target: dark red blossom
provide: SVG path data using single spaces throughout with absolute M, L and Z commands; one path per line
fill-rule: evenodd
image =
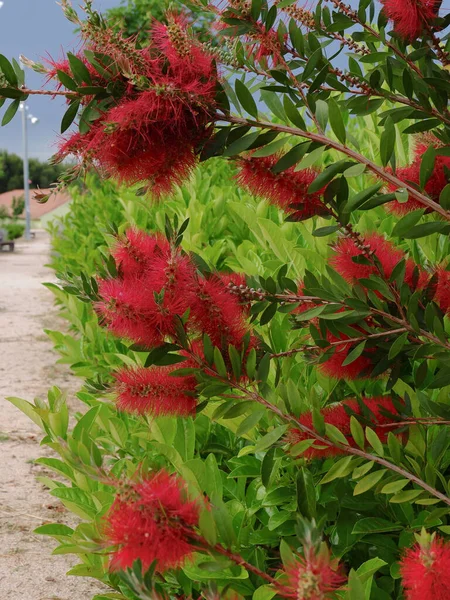
M 332 355 L 323 362 L 318 365 L 319 370 L 328 377 L 339 379 L 352 380 L 369 377 L 375 365 L 372 359 L 371 355 L 374 351 L 368 350 L 352 362 L 344 366 L 343 364 L 349 355 L 350 351 L 354 349 L 354 342 L 345 343 L 344 341 L 351 338 L 345 334 L 341 333 L 339 338 L 328 332 L 327 332 L 327 341 L 334 346 L 334 351 Z M 342 343 L 335 344 L 333 343 L 343 341 Z
M 351 414 L 347 414 L 346 407 L 356 414 L 364 416 L 369 422 L 372 429 L 374 429 L 381 441 L 385 443 L 389 431 L 398 427 L 395 421 L 395 416 L 398 412 L 391 398 L 385 397 L 365 398 L 361 401 L 370 412 L 366 415 L 362 410 L 358 401 L 354 399 L 348 400 L 325 407 L 322 411 L 325 422 L 338 428 L 344 435 L 351 446 L 356 446 L 351 434 L 350 425 Z M 339 449 L 332 446 L 323 446 L 319 442 L 307 449 L 304 455 L 308 458 L 324 458 L 344 453 Z M 289 431 L 286 437 L 286 442 L 293 445 L 307 439 L 311 439 L 311 435 L 295 428 Z M 300 416 L 299 421 L 304 426 L 314 431 L 312 412 L 306 412 Z M 381 425 L 391 425 L 388 427 L 381 427 Z M 388 416 L 386 412 L 393 416 Z
M 372 275 L 379 275 L 379 272 L 375 264 L 361 264 L 354 261 L 353 258 L 359 256 L 364 256 L 364 251 L 350 238 L 341 238 L 334 248 L 335 254 L 330 258 L 329 262 L 340 275 L 350 283 L 354 284 L 362 278 L 368 278 Z M 368 251 L 378 260 L 385 278 L 388 279 L 391 275 L 394 268 L 405 256 L 404 252 L 395 246 L 381 235 L 376 233 L 371 233 L 363 237 L 362 241 Z M 404 281 L 412 287 L 419 288 L 423 288 L 426 284 L 429 278 L 427 273 L 417 266 L 418 272 L 418 278 L 417 282 L 414 275 L 416 264 L 411 259 L 407 259 Z
M 159 234 L 154 234 L 150 235 L 143 231 L 133 228 L 131 228 L 126 231 L 124 236 L 119 239 L 112 253 L 113 256 L 124 277 L 140 277 L 144 276 L 157 254 L 167 256 L 170 252 L 170 246 L 166 238 Z
M 448 600 L 449 596 L 448 575 L 450 568 L 450 544 L 446 543 L 439 537 L 436 537 L 428 544 L 421 545 L 417 544 L 406 550 L 400 563 L 400 571 L 406 600 Z
M 317 553 L 312 549 L 305 549 L 305 557 L 297 556 L 295 560 L 285 568 L 285 573 L 286 583 L 279 586 L 278 593 L 282 598 L 291 598 L 297 600 L 327 600 L 334 597 L 334 592 L 344 584 L 345 578 L 340 571 L 338 561 L 330 559 L 328 552 L 322 552 Z
M 323 190 L 310 194 L 306 191 L 317 176 L 317 172 L 311 169 L 306 169 L 298 171 L 293 167 L 279 173 L 274 173 L 272 169 L 280 157 L 275 155 L 267 157 L 256 158 L 251 156 L 245 159 L 241 159 L 238 164 L 239 170 L 236 178 L 239 184 L 253 194 L 268 200 L 288 213 L 291 219 L 297 221 L 308 219 L 314 216 L 327 214 L 327 210 L 322 200 Z
M 227 350 L 229 344 L 238 348 L 242 347 L 245 335 L 249 332 L 249 327 L 246 321 L 244 310 L 236 296 L 230 293 L 226 285 L 218 277 L 211 277 L 207 279 L 199 279 L 195 288 L 192 289 L 190 318 L 194 327 L 201 332 L 208 334 L 214 345 Z
M 130 339 L 140 344 L 152 347 L 164 343 L 166 336 L 174 336 L 176 329 L 176 317 L 182 317 L 188 307 L 187 289 L 193 269 L 188 258 L 177 254 L 166 256 L 156 256 L 150 268 L 146 269 L 145 276 L 138 278 L 131 277 L 123 279 L 119 278 L 99 281 L 99 294 L 102 300 L 97 303 L 97 310 L 110 330 L 116 335 Z
M 249 53 L 254 57 L 256 62 L 259 62 L 263 59 L 270 57 L 274 68 L 278 65 L 282 57 L 283 49 L 283 44 L 280 40 L 278 32 L 272 29 L 266 30 L 265 26 L 259 25 L 257 28 L 259 32 L 251 35 L 249 47 Z M 282 41 L 286 41 L 288 37 L 286 33 Z
M 132 369 L 123 369 L 115 374 L 116 382 L 115 388 L 117 396 L 117 407 L 122 411 L 139 414 L 148 414 L 155 417 L 167 415 L 186 417 L 194 413 L 197 404 L 195 394 L 196 378 L 191 376 L 172 376 L 171 374 L 176 368 L 189 366 L 186 361 L 175 367 L 171 366 L 146 368 L 140 367 Z
M 189 539 L 189 530 L 198 525 L 199 517 L 199 504 L 188 499 L 186 485 L 183 480 L 163 470 L 119 493 L 105 518 L 105 536 L 110 546 L 115 547 L 111 555 L 110 570 L 122 570 L 132 566 L 133 562 L 140 558 L 145 571 L 156 560 L 156 571 L 162 572 L 182 566 L 195 550 Z
M 389 20 L 393 22 L 394 27 L 394 31 L 407 41 L 413 41 L 421 35 L 438 15 L 439 5 L 435 0 L 382 0 L 384 11 Z
M 115 103 L 99 114 L 97 119 L 89 123 L 90 131 L 63 140 L 56 157 L 60 161 L 73 152 L 82 163 L 93 163 L 108 175 L 126 184 L 143 183 L 145 188 L 157 198 L 169 193 L 190 175 L 197 162 L 197 153 L 212 134 L 211 124 L 215 110 L 215 97 L 218 78 L 214 58 L 199 42 L 190 36 L 184 18 L 169 14 L 168 25 L 157 23 L 154 27 L 154 39 L 149 48 L 138 50 L 130 39 L 119 39 L 107 29 L 102 31 L 101 39 L 89 42 L 88 47 L 110 56 L 116 66 L 114 78 L 119 95 L 115 97 Z
M 437 282 L 436 291 L 434 299 L 444 313 L 450 313 L 450 271 L 449 271 L 442 267 L 440 267 L 436 270 L 437 278 Z
M 436 155 L 433 171 L 426 184 L 424 190 L 429 197 L 436 202 L 439 203 L 440 194 L 448 182 L 447 171 L 450 167 L 450 157 L 440 155 Z M 416 145 L 414 153 L 414 159 L 411 164 L 397 169 L 395 173 L 397 178 L 406 183 L 413 184 L 413 186 L 419 188 L 420 184 L 420 168 L 423 155 L 431 144 L 425 137 L 425 141 L 419 141 Z M 400 202 L 396 200 L 389 202 L 386 206 L 389 211 L 398 216 L 402 216 L 412 211 L 425 208 L 422 203 L 410 196 L 408 196 L 407 202 Z M 397 186 L 393 185 L 389 185 L 389 191 L 393 192 L 397 190 Z M 439 141 L 436 140 L 432 145 L 438 147 Z M 433 210 L 427 207 L 426 212 L 430 212 Z

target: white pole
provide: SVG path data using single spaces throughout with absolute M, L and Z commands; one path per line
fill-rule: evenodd
M 26 220 L 25 237 L 26 241 L 31 239 L 31 225 L 30 202 L 29 177 L 28 149 L 27 120 L 26 107 L 24 103 L 22 105 L 22 118 L 23 140 L 23 168 L 24 182 L 25 216 Z

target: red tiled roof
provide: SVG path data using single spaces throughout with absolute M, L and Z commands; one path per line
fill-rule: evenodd
M 39 219 L 43 216 L 69 201 L 72 198 L 66 193 L 55 193 L 51 195 L 48 201 L 44 204 L 39 204 L 33 197 L 35 190 L 30 190 L 30 210 L 32 219 Z M 24 195 L 24 190 L 14 190 L 0 194 L 0 206 L 4 206 L 8 208 L 8 212 L 11 213 L 12 202 L 14 197 L 19 197 Z M 39 190 L 46 193 L 50 190 Z M 24 213 L 22 213 L 21 217 L 24 217 Z

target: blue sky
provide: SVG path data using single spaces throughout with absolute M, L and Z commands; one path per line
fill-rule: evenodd
M 54 57 L 60 56 L 63 48 L 70 50 L 77 47 L 77 37 L 74 33 L 75 26 L 66 20 L 60 7 L 56 4 L 56 0 L 3 0 L 3 5 L 0 9 L 0 53 L 10 58 L 18 58 L 21 53 L 33 60 L 39 61 L 48 53 Z M 58 135 L 61 118 L 65 111 L 64 99 L 56 99 L 52 101 L 46 97 L 30 97 L 27 103 L 32 114 L 40 119 L 39 124 L 29 127 L 29 142 L 30 156 L 45 160 L 54 153 L 54 145 Z M 0 129 L 0 148 L 22 155 L 21 121 L 17 116 L 10 124 Z M 42 83 L 42 77 L 28 69 L 26 71 L 27 83 L 30 87 L 39 88 Z M 120 5 L 120 0 L 95 0 L 94 5 L 100 11 Z M 78 0 L 74 0 L 74 6 L 81 4 Z

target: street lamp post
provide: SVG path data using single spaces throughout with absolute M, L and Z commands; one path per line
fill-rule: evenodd
M 30 201 L 29 178 L 28 142 L 27 111 L 27 106 L 23 103 L 21 104 L 22 118 L 23 146 L 23 165 L 24 187 L 25 211 L 26 226 L 25 229 L 25 240 L 31 240 L 31 224 Z

